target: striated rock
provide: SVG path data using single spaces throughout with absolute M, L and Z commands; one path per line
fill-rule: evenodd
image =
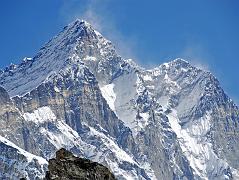
M 76 157 L 70 152 L 62 148 L 56 152 L 56 158 L 52 159 L 49 160 L 48 171 L 47 171 L 45 179 L 48 180 L 64 180 L 72 179 L 79 180 L 115 180 L 115 176 L 111 173 L 109 169 L 102 165 L 96 162 L 93 162 L 87 159 Z

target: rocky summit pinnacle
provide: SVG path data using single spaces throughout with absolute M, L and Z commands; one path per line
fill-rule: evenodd
M 95 31 L 91 25 L 86 21 L 78 19 L 76 20 L 68 25 L 69 26 L 64 27 L 63 32 L 65 31 L 66 35 L 66 36 L 73 37 L 75 36 L 72 34 L 77 34 L 78 36 L 79 37 L 88 36 L 93 33 L 95 32 Z
M 109 169 L 98 163 L 82 158 L 76 157 L 70 152 L 64 149 L 61 149 L 56 152 L 56 158 L 52 159 L 49 160 L 48 171 L 47 171 L 45 179 L 47 180 L 58 179 L 70 179 L 83 180 L 81 179 L 88 180 L 115 180 L 115 178 L 113 174 L 109 171 Z
M 68 167 L 67 161 L 75 158 L 70 153 L 86 158 L 99 163 L 110 169 L 117 179 L 129 179 L 200 180 L 210 180 L 239 179 L 239 115 L 239 108 L 226 94 L 217 79 L 210 73 L 194 66 L 182 59 L 177 59 L 160 65 L 152 69 L 146 69 L 138 65 L 133 60 L 125 59 L 118 54 L 113 44 L 94 29 L 91 25 L 84 21 L 77 20 L 67 26 L 57 35 L 44 45 L 33 58 L 26 58 L 18 65 L 13 65 L 0 72 L 0 161 L 0 177 L 7 179 L 17 179 L 21 178 L 34 179 L 45 177 L 47 160 L 55 156 L 57 150 L 63 148 L 68 149 L 59 151 L 55 160 L 49 161 Z M 73 164 L 74 168 L 79 169 Z

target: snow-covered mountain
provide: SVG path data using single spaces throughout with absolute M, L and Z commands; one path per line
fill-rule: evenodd
M 18 65 L 12 65 L 0 72 L 0 127 L 0 157 L 4 163 L 0 162 L 1 174 L 4 178 L 18 179 L 23 176 L 32 179 L 43 178 L 47 161 L 54 156 L 55 151 L 63 147 L 78 155 L 103 164 L 111 169 L 118 179 L 239 179 L 239 112 L 238 108 L 229 97 L 225 94 L 218 81 L 211 73 L 202 70 L 181 59 L 177 59 L 150 70 L 140 67 L 132 59 L 123 59 L 116 51 L 112 43 L 106 39 L 89 24 L 85 21 L 77 20 L 67 26 L 56 36 L 43 46 L 34 58 L 26 58 Z M 35 177 L 31 175 L 35 171 Z

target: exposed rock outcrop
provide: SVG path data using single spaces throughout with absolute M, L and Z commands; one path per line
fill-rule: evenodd
M 99 163 L 93 162 L 87 159 L 76 157 L 70 152 L 63 148 L 56 152 L 56 158 L 52 159 L 49 160 L 49 167 L 48 165 L 49 170 L 46 175 L 46 180 L 51 180 L 53 179 L 58 180 L 63 179 L 68 180 L 66 179 L 87 180 L 115 180 L 115 178 L 113 174 L 109 171 L 109 169 Z

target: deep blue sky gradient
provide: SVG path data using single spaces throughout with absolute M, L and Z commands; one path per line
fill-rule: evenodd
M 173 59 L 179 57 L 183 58 L 196 65 L 209 70 L 218 78 L 228 95 L 239 104 L 239 60 L 238 56 L 239 50 L 239 0 L 149 0 L 145 1 L 131 0 L 26 0 L 1 0 L 0 5 L 0 67 L 2 69 L 11 63 L 18 63 L 25 57 L 32 57 L 46 42 L 60 31 L 64 26 L 77 17 L 89 19 L 107 38 L 111 39 L 123 56 L 135 58 L 139 63 L 148 67 L 155 66 Z

